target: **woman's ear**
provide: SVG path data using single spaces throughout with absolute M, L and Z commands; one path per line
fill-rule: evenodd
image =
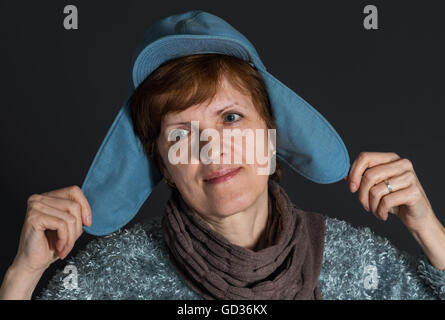
M 158 150 L 156 150 L 154 155 L 154 159 L 157 165 L 157 166 L 161 173 L 163 177 L 167 179 L 171 179 L 171 177 L 165 165 L 161 155 L 160 155 Z
M 173 180 L 172 179 L 171 176 L 165 168 L 162 173 L 165 179 L 169 181 Z
M 159 159 L 159 166 L 162 174 L 164 178 L 168 179 L 166 180 L 171 180 L 171 177 L 167 169 L 164 164 L 162 159 Z
M 164 168 L 162 172 L 162 173 L 164 177 L 165 182 L 170 186 L 174 188 L 176 188 L 175 184 L 172 180 L 170 174 L 169 174 L 167 169 Z
M 166 183 L 172 187 L 175 187 L 175 185 L 172 181 L 170 174 L 169 175 L 168 171 L 162 163 L 161 166 L 161 171 L 163 176 Z

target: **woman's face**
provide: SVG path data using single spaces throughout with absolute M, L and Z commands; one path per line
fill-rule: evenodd
M 254 156 L 254 160 L 245 161 L 248 152 L 256 152 L 257 148 L 261 150 L 264 158 L 271 155 L 274 148 L 268 138 L 267 125 L 256 110 L 250 97 L 243 94 L 230 85 L 229 81 L 225 78 L 213 101 L 193 106 L 179 113 L 170 113 L 166 115 L 161 126 L 161 132 L 157 141 L 158 148 L 164 164 L 163 173 L 167 178 L 175 184 L 187 204 L 203 216 L 212 217 L 216 219 L 226 217 L 244 210 L 253 205 L 267 187 L 269 175 L 265 174 L 258 174 L 259 170 L 263 170 L 269 166 Z M 188 163 L 173 164 L 169 159 L 169 148 L 184 142 L 188 149 Z M 239 140 L 232 138 L 223 140 L 223 129 L 238 129 L 252 132 L 254 139 L 246 143 L 246 138 Z M 199 141 L 202 131 L 209 128 L 215 129 L 219 136 L 219 151 L 214 149 L 209 151 L 208 147 L 217 145 L 218 140 L 211 138 L 207 141 Z M 198 141 L 197 148 L 198 152 L 198 159 L 190 150 L 193 143 L 191 121 L 199 121 Z M 208 180 L 209 175 L 223 169 L 238 169 L 237 173 L 230 178 L 224 177 L 217 180 Z M 219 164 L 214 163 L 206 164 L 199 160 L 201 152 L 207 144 L 207 160 L 220 160 Z M 189 139 L 177 141 L 168 141 L 169 134 L 173 132 Z M 228 163 L 223 163 L 225 153 L 224 144 L 230 151 L 231 156 Z M 255 138 L 256 129 L 262 129 L 265 137 L 261 139 Z M 236 154 L 242 161 L 235 162 Z M 180 155 L 180 150 L 170 154 Z

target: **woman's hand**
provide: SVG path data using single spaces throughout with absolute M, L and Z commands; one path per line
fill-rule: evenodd
M 358 189 L 358 198 L 366 210 L 371 212 L 379 219 L 384 221 L 388 220 L 388 212 L 397 215 L 417 240 L 434 265 L 441 269 L 445 268 L 445 228 L 438 220 L 415 172 L 411 161 L 405 158 L 400 158 L 396 153 L 370 152 L 361 152 L 352 165 L 349 174 L 345 179 L 349 184 L 350 191 L 355 193 Z M 386 182 L 390 184 L 392 192 L 388 189 Z
M 388 212 L 392 213 L 398 216 L 407 228 L 411 230 L 420 230 L 431 214 L 434 214 L 430 203 L 415 173 L 412 162 L 406 158 L 402 159 L 395 153 L 371 152 L 362 152 L 351 166 L 350 172 L 347 178 L 351 192 L 356 192 L 358 189 L 358 198 L 366 210 L 372 212 L 379 219 L 386 221 L 388 217 Z M 389 182 L 392 189 L 391 194 L 385 182 Z
M 91 209 L 87 200 L 78 186 L 73 186 L 39 194 L 34 194 L 28 198 L 28 206 L 24 226 L 22 231 L 17 255 L 14 262 L 25 266 L 31 270 L 38 270 L 45 269 L 53 262 L 59 258 L 64 259 L 72 249 L 76 240 L 79 238 L 83 231 L 82 226 L 84 225 L 91 226 Z
M 27 211 L 20 238 L 18 252 L 6 276 L 0 292 L 0 297 L 18 297 L 25 292 L 27 296 L 33 291 L 40 277 L 50 264 L 59 258 L 64 259 L 72 249 L 76 241 L 83 232 L 82 225 L 90 226 L 92 221 L 91 209 L 81 189 L 76 185 L 40 194 L 35 194 L 29 197 Z M 10 290 L 16 290 L 16 294 Z

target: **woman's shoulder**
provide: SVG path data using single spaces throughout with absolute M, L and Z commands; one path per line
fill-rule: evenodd
M 80 251 L 73 257 L 69 258 L 64 270 L 58 270 L 37 299 L 197 299 L 193 292 L 187 288 L 182 280 L 171 267 L 163 240 L 160 215 L 137 224 L 127 229 L 121 229 L 109 235 L 97 238 L 89 242 L 84 249 Z M 70 270 L 69 275 L 65 270 Z
M 379 235 L 373 231 L 370 227 L 366 226 L 354 226 L 351 222 L 337 218 L 324 215 L 325 221 L 325 225 L 326 241 L 336 246 L 344 247 L 340 244 L 354 243 L 357 245 L 364 242 L 370 245 L 391 246 L 391 242 L 386 238 Z
M 403 250 L 398 249 L 388 238 L 379 235 L 366 226 L 353 226 L 350 222 L 332 217 L 325 217 L 326 234 L 322 269 L 319 280 L 326 299 L 379 299 L 406 298 L 404 294 L 412 299 L 426 296 L 427 290 L 424 283 L 420 282 L 417 272 L 418 258 Z M 410 287 L 410 295 L 405 294 L 401 287 Z
M 367 226 L 354 226 L 351 222 L 333 217 L 325 216 L 325 255 L 334 257 L 355 258 L 359 261 L 364 261 L 367 256 L 371 261 L 373 257 L 381 259 L 388 255 L 398 256 L 397 258 L 403 257 L 407 259 L 411 257 L 406 251 L 400 250 L 387 238 L 378 234 Z
M 336 261 L 336 264 L 341 266 L 342 269 L 355 267 L 363 270 L 372 265 L 376 265 L 378 262 L 383 263 L 388 260 L 410 260 L 411 256 L 406 251 L 400 250 L 387 238 L 380 235 L 367 226 L 355 226 L 350 222 L 333 217 L 329 217 L 325 216 L 325 246 L 324 255 L 327 263 Z

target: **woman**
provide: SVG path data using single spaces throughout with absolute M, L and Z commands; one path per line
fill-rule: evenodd
M 291 165 L 293 159 L 284 155 L 284 136 L 289 136 L 282 122 L 277 107 L 272 88 L 258 65 L 228 54 L 196 52 L 165 61 L 141 80 L 129 103 L 134 132 L 142 143 L 145 154 L 155 163 L 171 188 L 172 192 L 163 215 L 132 227 L 95 240 L 69 261 L 73 273 L 57 272 L 40 298 L 46 299 L 342 299 L 445 299 L 445 229 L 436 217 L 410 162 L 393 153 L 361 153 L 352 166 L 347 177 L 352 192 L 356 192 L 365 209 L 374 213 L 378 219 L 386 220 L 389 212 L 397 215 L 422 247 L 424 254 L 417 259 L 395 249 L 386 239 L 376 236 L 367 228 L 354 228 L 348 223 L 313 212 L 306 212 L 295 206 L 278 183 L 280 177 L 279 162 L 274 169 L 274 157 L 277 152 Z M 65 258 L 82 232 L 82 225 L 87 226 L 85 230 L 98 233 L 125 224 L 128 217 L 100 215 L 100 209 L 88 187 L 80 188 L 74 186 L 30 197 L 18 252 L 4 279 L 0 292 L 0 298 L 29 299 L 40 277 L 48 265 L 59 258 Z M 278 145 L 264 137 L 245 144 L 223 139 L 222 149 L 217 138 L 225 129 L 273 133 L 278 128 Z M 175 30 L 183 28 L 186 20 L 194 29 L 199 18 L 215 18 L 199 10 L 164 19 L 161 24 L 179 18 L 173 26 Z M 193 136 L 193 120 L 199 123 L 198 133 L 213 128 L 212 139 L 196 141 Z M 266 161 L 248 161 L 249 148 L 268 150 Z M 318 181 L 324 176 L 299 163 L 299 173 Z M 129 180 L 128 167 L 119 166 L 118 174 L 125 177 L 129 189 L 139 181 Z M 241 157 L 242 162 L 217 162 L 232 153 Z M 98 168 L 104 158 L 96 156 L 92 168 Z M 200 153 L 184 155 L 184 151 L 195 148 Z M 117 122 L 110 132 L 122 132 Z M 265 163 L 268 174 L 258 174 Z M 315 162 L 324 160 L 306 152 Z M 186 163 L 176 163 L 178 153 Z M 134 196 L 127 190 L 120 190 L 127 197 Z M 211 149 L 200 143 L 210 140 Z M 126 149 L 121 159 L 130 159 Z M 302 126 L 299 138 L 305 135 Z

